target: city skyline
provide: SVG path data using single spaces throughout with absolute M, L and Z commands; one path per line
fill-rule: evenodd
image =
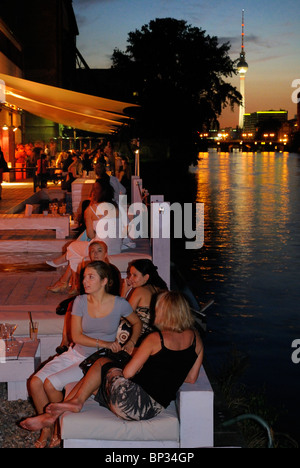
M 110 68 L 110 58 L 115 47 L 125 51 L 127 44 L 128 33 L 140 28 L 154 18 L 171 17 L 184 20 L 193 26 L 201 28 L 209 35 L 218 37 L 220 44 L 229 41 L 231 45 L 229 56 L 234 60 L 239 58 L 241 46 L 241 12 L 245 9 L 245 48 L 246 58 L 249 68 L 246 78 L 246 113 L 261 110 L 287 110 L 289 120 L 296 115 L 296 104 L 292 100 L 292 94 L 295 89 L 291 85 L 296 79 L 300 79 L 300 36 L 298 24 L 300 17 L 300 2 L 296 0 L 287 0 L 283 2 L 276 0 L 268 0 L 262 4 L 259 0 L 217 0 L 213 2 L 188 0 L 184 2 L 180 0 L 72 0 L 80 33 L 77 39 L 78 48 L 91 68 Z M 223 112 L 220 120 L 221 126 L 237 126 L 239 119 L 239 110 L 236 106 L 233 114 L 229 108 Z M 229 80 L 239 91 L 239 75 Z

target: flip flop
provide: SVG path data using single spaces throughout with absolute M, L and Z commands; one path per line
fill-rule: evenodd
M 50 439 L 43 439 L 42 441 L 38 440 L 34 443 L 34 447 L 37 449 L 42 449 L 47 447 L 49 440 Z
M 62 441 L 59 437 L 55 436 L 54 437 L 53 436 L 49 445 L 49 448 L 56 448 L 61 446 L 61 443 Z

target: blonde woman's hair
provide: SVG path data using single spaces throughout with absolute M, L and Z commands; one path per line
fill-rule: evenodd
M 167 331 L 182 332 L 187 329 L 194 328 L 194 321 L 189 304 L 182 293 L 175 291 L 167 291 L 159 294 L 155 308 L 155 326 L 161 330 Z
M 91 247 L 96 244 L 96 245 L 98 244 L 102 246 L 106 254 L 108 250 L 107 245 L 105 242 L 97 239 L 98 240 L 94 240 L 90 242 L 89 247 L 89 252 L 91 248 Z

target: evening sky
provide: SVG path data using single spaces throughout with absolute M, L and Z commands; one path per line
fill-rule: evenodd
M 298 79 L 300 84 L 300 0 L 241 0 L 112 0 L 72 0 L 80 33 L 77 39 L 78 48 L 91 68 L 109 68 L 111 64 L 110 58 L 115 47 L 125 52 L 129 32 L 139 29 L 153 19 L 170 17 L 184 20 L 191 26 L 202 28 L 209 36 L 218 36 L 220 44 L 228 41 L 232 44 L 229 54 L 232 59 L 238 58 L 241 50 L 241 24 L 242 10 L 245 9 L 245 47 L 246 57 L 249 67 L 246 77 L 246 112 L 253 112 L 259 110 L 283 109 L 288 110 L 290 119 L 294 117 L 296 110 L 296 104 L 292 102 L 292 94 L 300 85 L 292 87 L 294 80 Z M 229 125 L 235 127 L 238 123 L 238 108 L 233 113 L 229 110 L 224 111 L 220 120 L 222 126 Z M 229 81 L 239 89 L 239 77 L 234 77 Z

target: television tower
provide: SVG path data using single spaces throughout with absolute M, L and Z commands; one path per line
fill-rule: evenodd
M 241 35 L 242 39 L 240 57 L 239 61 L 237 65 L 237 69 L 240 76 L 240 93 L 242 96 L 242 101 L 239 108 L 239 127 L 242 129 L 244 125 L 245 101 L 245 75 L 248 69 L 248 65 L 246 61 L 245 61 L 244 38 L 245 34 L 244 33 L 244 10 L 242 10 L 242 33 Z

